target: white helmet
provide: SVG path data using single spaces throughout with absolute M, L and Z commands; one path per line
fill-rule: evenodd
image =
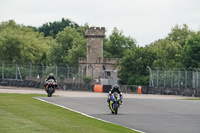
M 119 88 L 119 86 L 120 85 L 116 84 L 115 83 L 114 88 Z
M 53 73 L 51 73 L 50 72 L 49 77 L 53 77 Z

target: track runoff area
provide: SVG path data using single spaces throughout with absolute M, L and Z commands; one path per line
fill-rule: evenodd
M 149 95 L 138 94 L 134 95 L 128 94 L 124 94 L 124 97 L 122 105 L 119 109 L 117 115 L 112 114 L 108 107 L 107 98 L 107 93 L 102 97 L 88 97 L 84 95 L 82 98 L 80 95 L 77 97 L 41 97 L 36 99 L 58 106 L 79 113 L 85 116 L 97 119 L 106 122 L 124 126 L 139 132 L 144 133 L 144 132 L 149 133 L 186 133 L 190 132 L 195 133 L 199 133 L 200 129 L 200 100 L 179 100 L 182 99 L 186 99 L 187 97 L 160 96 L 153 95 L 149 96 Z

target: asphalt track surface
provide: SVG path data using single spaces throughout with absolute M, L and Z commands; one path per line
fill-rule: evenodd
M 128 98 L 123 98 L 123 104 L 119 110 L 117 115 L 111 114 L 106 101 L 106 98 L 100 97 L 96 98 L 92 97 L 85 98 L 77 97 L 42 97 L 40 99 L 66 107 L 86 114 L 94 117 L 98 118 L 130 128 L 139 130 L 146 133 L 200 133 L 200 100 L 185 100 L 163 99 L 150 99 Z

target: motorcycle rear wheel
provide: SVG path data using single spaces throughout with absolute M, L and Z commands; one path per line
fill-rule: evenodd
M 53 92 L 53 88 L 52 87 L 48 89 L 47 94 L 48 92 L 47 96 L 50 97 L 52 96 Z

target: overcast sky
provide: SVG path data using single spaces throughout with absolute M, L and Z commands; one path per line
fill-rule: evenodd
M 75 22 L 80 25 L 87 23 L 91 26 L 101 27 L 105 27 L 107 31 L 105 35 L 110 35 L 114 27 L 123 32 L 124 35 L 128 37 L 129 36 L 137 40 L 139 46 L 144 46 L 153 42 L 156 40 L 166 37 L 167 35 L 176 24 L 181 26 L 186 23 L 190 29 L 196 31 L 200 30 L 200 0 L 0 0 L 0 22 L 5 21 L 12 19 L 18 24 L 30 25 L 33 26 L 38 27 L 47 22 L 60 21 L 62 18 L 69 19 Z

